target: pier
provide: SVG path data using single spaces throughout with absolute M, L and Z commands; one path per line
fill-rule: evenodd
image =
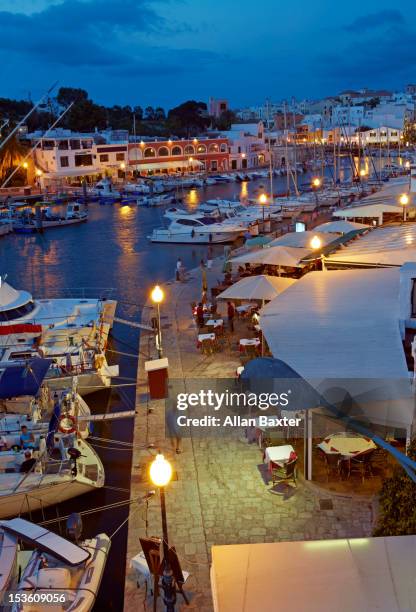
M 186 606 L 181 595 L 177 594 L 177 609 L 213 612 L 210 579 L 211 549 L 212 545 L 355 537 L 366 537 L 371 534 L 374 518 L 373 503 L 350 495 L 336 496 L 299 482 L 295 494 L 287 500 L 269 493 L 262 479 L 259 465 L 262 461 L 258 446 L 238 439 L 209 439 L 190 437 L 182 439 L 182 454 L 176 454 L 165 431 L 165 402 L 148 400 L 148 388 L 144 366 L 145 361 L 157 356 L 153 335 L 141 333 L 131 483 L 131 498 L 139 498 L 154 487 L 147 479 L 148 467 L 157 449 L 161 450 L 173 465 L 174 477 L 166 489 L 166 503 L 170 546 L 175 546 L 183 569 L 191 574 L 184 587 L 191 604 Z M 171 282 L 164 285 L 165 298 L 160 310 L 164 356 L 169 359 L 169 379 L 214 378 L 233 378 L 241 363 L 238 351 L 238 326 L 224 350 L 208 355 L 201 354 L 196 346 L 197 330 L 191 314 L 191 302 L 200 300 L 202 284 L 200 268 L 191 271 L 186 282 Z M 142 608 L 146 597 L 146 587 L 137 588 L 135 573 L 129 562 L 141 549 L 139 537 L 162 536 L 159 497 L 157 493 L 149 502 L 147 512 L 141 507 L 132 506 L 129 523 L 126 569 L 124 611 L 131 612 Z M 213 286 L 221 275 L 224 258 L 218 258 L 207 272 L 208 287 Z M 148 303 L 143 311 L 142 322 L 146 325 L 155 313 Z M 163 597 L 159 597 L 157 610 L 164 610 Z M 151 607 L 151 598 L 148 592 L 147 606 Z M 219 311 L 224 313 L 224 305 L 219 305 Z

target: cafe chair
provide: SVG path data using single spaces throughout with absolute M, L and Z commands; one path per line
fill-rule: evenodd
M 348 477 L 349 477 L 354 473 L 358 473 L 361 477 L 363 484 L 366 477 L 373 477 L 371 462 L 374 450 L 369 450 L 371 451 L 363 452 L 356 456 L 351 458 L 349 462 L 349 466 Z
M 278 464 L 274 464 L 271 469 L 272 483 L 273 486 L 278 483 L 283 482 L 288 482 L 292 481 L 297 488 L 297 471 L 296 466 L 297 462 L 297 458 L 292 460 L 285 463 L 284 465 L 280 466 Z
M 341 456 L 339 453 L 323 453 L 322 459 L 324 459 L 325 463 L 327 478 L 328 483 L 332 474 L 338 478 L 341 478 L 342 474 L 342 468 L 343 466 Z

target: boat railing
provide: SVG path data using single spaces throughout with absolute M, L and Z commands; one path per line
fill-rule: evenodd
M 46 299 L 97 299 L 102 300 L 115 299 L 116 293 L 116 288 L 112 287 L 98 287 L 92 286 L 90 287 L 78 287 L 74 288 L 68 287 L 60 289 L 58 293 L 50 293 Z

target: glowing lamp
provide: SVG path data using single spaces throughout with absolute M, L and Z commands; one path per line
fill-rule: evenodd
M 150 478 L 153 484 L 159 487 L 163 487 L 167 485 L 170 481 L 172 476 L 172 468 L 170 463 L 164 458 L 163 454 L 158 454 L 154 460 L 151 464 L 150 469 Z
M 322 242 L 320 238 L 316 235 L 312 238 L 310 245 L 311 244 L 312 249 L 317 250 L 315 249 L 319 249 L 322 245 Z
M 315 188 L 316 188 L 320 187 L 321 183 L 321 179 L 317 177 L 313 179 L 312 183 Z
M 399 201 L 402 206 L 406 206 L 409 202 L 409 198 L 407 194 L 404 193 L 400 196 Z
M 266 194 L 262 193 L 259 197 L 259 203 L 263 205 L 267 203 L 267 198 Z
M 163 301 L 164 297 L 164 293 L 160 286 L 156 285 L 152 291 L 151 294 L 151 298 L 154 303 L 159 304 Z

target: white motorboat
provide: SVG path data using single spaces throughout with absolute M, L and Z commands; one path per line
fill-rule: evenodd
M 106 177 L 96 183 L 96 185 L 90 190 L 90 194 L 97 196 L 103 201 L 112 202 L 116 201 L 121 199 L 122 195 L 119 191 L 115 189 L 111 179 L 112 178 Z
M 147 207 L 153 207 L 166 205 L 170 204 L 175 201 L 175 197 L 173 195 L 165 194 L 161 194 L 159 195 L 151 195 L 145 196 L 137 200 L 137 205 Z
M 128 183 L 124 185 L 123 190 L 125 192 L 128 194 L 139 195 L 146 195 L 151 193 L 151 189 L 149 185 L 143 182 L 140 182 L 136 183 Z
M 93 338 L 98 339 L 101 347 L 106 345 L 109 332 L 113 324 L 117 302 L 107 298 L 43 299 L 37 300 L 27 291 L 17 290 L 0 277 L 0 348 L 3 343 L 1 338 L 16 332 L 15 325 L 29 325 L 26 331 L 30 334 L 41 332 L 45 341 L 49 337 L 58 335 L 62 340 L 72 338 L 72 345 L 79 344 L 83 339 L 90 344 Z M 18 334 L 24 334 L 25 327 L 17 328 Z
M 53 214 L 50 207 L 48 206 L 42 210 L 42 227 L 44 228 L 59 227 L 86 222 L 88 219 L 88 212 L 84 209 L 83 205 L 77 202 L 72 202 L 67 205 L 64 217 Z
M 48 434 L 47 438 L 39 437 L 39 447 L 32 451 L 32 456 L 35 461 L 29 472 L 22 473 L 22 467 L 24 456 L 24 451 L 6 450 L 0 451 L 0 518 L 15 516 L 24 513 L 28 513 L 48 507 L 102 487 L 104 483 L 104 469 L 100 459 L 92 447 L 81 438 L 74 434 L 65 435 L 56 430 Z
M 41 612 L 50 609 L 56 612 L 90 612 L 96 600 L 109 552 L 111 540 L 104 532 L 90 539 L 79 540 L 82 528 L 81 517 L 77 515 L 71 515 L 67 524 L 67 531 L 77 539 L 75 543 L 29 521 L 19 518 L 0 521 L 0 592 L 5 607 L 13 612 Z
M 245 228 L 240 224 L 227 224 L 212 218 L 197 214 L 193 215 L 186 214 L 172 219 L 168 229 L 154 229 L 152 235 L 148 238 L 153 242 L 171 243 L 208 244 L 234 242 L 236 239 L 244 234 Z
M 199 210 L 205 214 L 214 215 L 216 212 L 222 216 L 240 223 L 247 224 L 260 221 L 264 218 L 271 218 L 277 221 L 280 220 L 280 214 L 281 210 L 280 206 L 267 206 L 263 212 L 263 208 L 256 203 L 246 206 L 237 201 L 215 199 L 205 201 L 199 206 Z

